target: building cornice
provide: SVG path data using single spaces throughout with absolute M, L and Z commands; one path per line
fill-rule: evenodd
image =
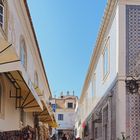
M 94 70 L 99 57 L 99 52 L 100 54 L 101 47 L 104 37 L 105 34 L 111 18 L 111 16 L 118 0 L 108 0 L 108 1 L 105 12 L 104 13 L 104 14 L 101 25 L 98 35 L 94 50 L 93 51 L 92 57 L 91 58 L 90 63 L 86 77 L 82 91 L 80 98 L 80 102 L 81 104 L 84 97 L 89 84 L 90 78 L 91 80 L 93 70 Z
M 41 62 L 42 67 L 44 72 L 44 74 L 48 87 L 48 89 L 50 93 L 51 98 L 52 98 L 52 94 L 50 88 L 48 80 L 45 69 L 41 54 L 39 47 L 39 46 L 35 32 L 33 24 L 30 13 L 29 8 L 27 2 L 27 0 L 24 0 L 24 2 L 25 6 L 29 21 L 31 26 L 32 32 L 34 37 L 38 52 Z

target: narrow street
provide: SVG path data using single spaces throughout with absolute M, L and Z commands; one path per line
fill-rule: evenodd
M 0 140 L 140 140 L 140 0 L 109 0 L 95 1 L 91 0 L 87 1 L 81 0 L 50 0 L 42 0 L 38 1 L 28 0 L 0 0 Z

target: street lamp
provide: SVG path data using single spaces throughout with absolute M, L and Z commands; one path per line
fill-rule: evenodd
M 135 62 L 136 62 L 135 66 L 133 68 L 133 76 L 128 76 L 126 80 L 125 79 L 126 85 L 126 86 L 128 90 L 131 94 L 138 94 L 140 79 L 140 51 L 137 51 L 136 56 Z
M 139 87 L 138 83 L 140 80 L 135 79 L 134 77 L 128 77 L 129 79 L 127 79 L 125 80 L 126 86 L 128 88 L 129 93 L 131 93 L 131 94 L 137 94 L 138 93 Z M 130 79 L 130 78 L 132 78 Z

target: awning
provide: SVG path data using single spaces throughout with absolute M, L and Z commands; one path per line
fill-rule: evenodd
M 43 110 L 43 106 L 41 101 L 28 75 L 27 74 L 27 73 L 21 64 L 15 49 L 12 45 L 8 44 L 5 40 L 1 40 L 0 38 L 0 73 L 5 73 L 9 80 L 12 82 L 16 89 L 16 92 L 12 93 L 12 91 L 10 91 L 10 97 L 16 99 L 16 108 L 23 108 L 25 112 L 36 112 L 41 111 Z
M 51 107 L 44 102 L 46 101 L 43 101 L 44 106 L 44 110 L 38 114 L 39 120 L 44 123 L 46 123 L 50 126 L 54 128 L 58 127 L 57 123 L 55 119 L 54 114 L 52 111 Z
M 16 61 L 19 61 L 18 57 L 15 52 L 16 52 L 16 51 L 12 45 L 13 44 L 10 44 L 6 41 L 4 39 L 0 39 L 0 64 L 4 64 Z
M 82 127 L 83 128 L 85 128 L 86 124 L 85 120 L 84 122 L 83 120 Z

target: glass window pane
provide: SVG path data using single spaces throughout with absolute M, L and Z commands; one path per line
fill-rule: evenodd
M 27 59 L 26 48 L 24 40 L 23 39 L 21 43 L 20 54 L 20 59 L 22 64 L 26 69 L 27 65 Z
M 73 108 L 73 103 L 68 103 L 68 108 Z
M 104 76 L 107 74 L 109 66 L 109 63 L 108 58 L 109 60 L 108 55 L 108 47 L 106 47 L 104 51 L 103 58 L 103 68 Z
M 3 14 L 3 6 L 0 5 L 0 14 Z
M 21 53 L 20 56 L 21 62 L 24 66 L 24 50 L 22 46 L 21 49 Z
M 63 114 L 58 114 L 58 120 L 63 120 Z

